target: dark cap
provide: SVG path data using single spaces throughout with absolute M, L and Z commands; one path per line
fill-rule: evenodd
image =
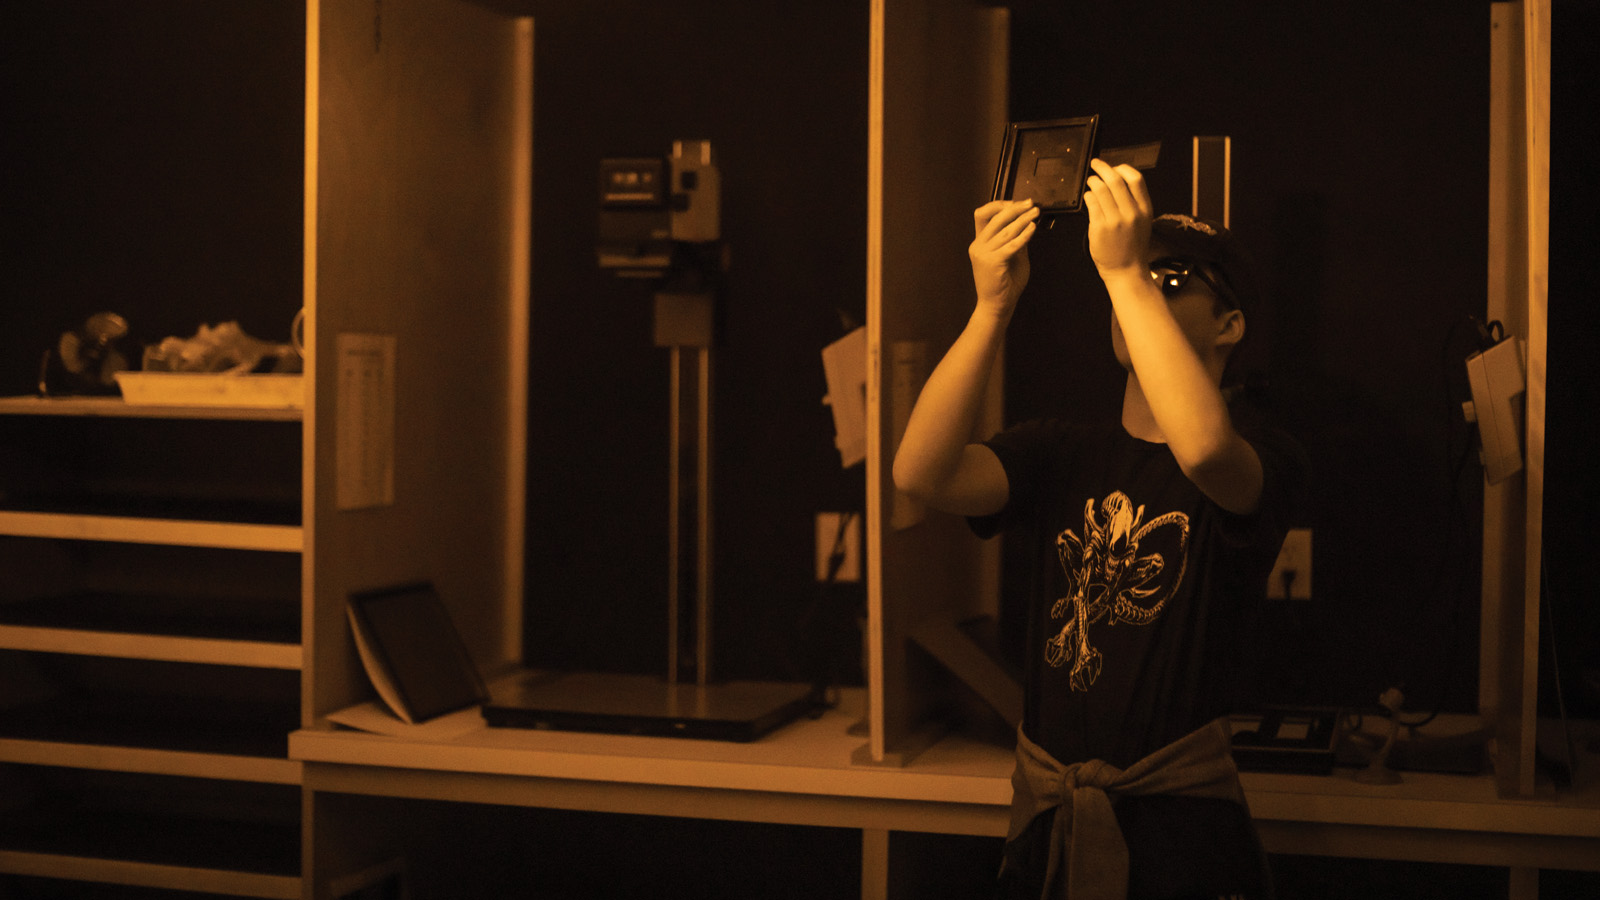
M 1181 214 L 1164 214 L 1153 220 L 1151 238 L 1171 255 L 1206 265 L 1234 296 L 1223 299 L 1248 312 L 1258 300 L 1250 258 L 1229 229 L 1217 222 Z

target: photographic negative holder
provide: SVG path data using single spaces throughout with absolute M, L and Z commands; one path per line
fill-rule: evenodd
M 991 200 L 1033 200 L 1045 219 L 1081 211 L 1086 179 L 1091 172 L 1088 161 L 1096 156 L 1113 165 L 1127 164 L 1139 169 L 1153 169 L 1159 156 L 1160 142 L 1097 151 L 1096 144 L 1099 118 L 1098 114 L 1082 117 L 1010 123 L 1004 137 Z

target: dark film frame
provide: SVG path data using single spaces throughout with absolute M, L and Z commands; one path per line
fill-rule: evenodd
M 1082 195 L 1089 169 L 1089 161 L 1094 155 L 1099 115 L 1083 117 L 1012 123 L 1006 129 L 991 200 L 1013 200 L 1032 199 L 1045 216 L 1076 212 L 1082 208 Z

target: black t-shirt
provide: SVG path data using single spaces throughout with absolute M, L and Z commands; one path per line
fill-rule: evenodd
M 1016 426 L 986 442 L 1006 468 L 1011 500 L 998 515 L 970 520 L 975 532 L 987 538 L 1003 530 L 1028 543 L 1031 568 L 1022 574 L 1029 603 L 1025 653 L 1026 693 L 1024 727 L 1030 738 L 1064 764 L 1096 758 L 1122 768 L 1231 710 L 1246 626 L 1260 602 L 1307 469 L 1303 451 L 1281 431 L 1235 424 L 1262 460 L 1265 485 L 1256 513 L 1237 516 L 1215 505 L 1184 475 L 1167 446 L 1134 439 L 1120 425 L 1087 426 L 1042 419 Z

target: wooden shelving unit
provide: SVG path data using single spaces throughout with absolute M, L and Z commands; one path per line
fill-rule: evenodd
M 303 665 L 298 620 L 285 616 L 276 604 L 225 598 L 176 599 L 171 597 L 100 593 L 82 593 L 7 604 L 0 612 L 0 648 L 42 652 L 276 669 L 299 670 Z
M 212 799 L 211 815 L 202 816 L 152 804 L 138 810 L 123 805 L 124 798 L 97 782 L 49 784 L 48 803 L 42 803 L 25 818 L 11 816 L 0 829 L 0 864 L 8 874 L 181 891 L 208 891 L 230 895 L 291 900 L 301 895 L 296 787 L 279 785 L 248 785 L 241 791 L 232 783 L 163 776 L 121 776 L 136 791 L 157 791 L 198 804 L 195 792 L 202 791 Z M 237 804 L 237 813 L 220 813 L 221 804 Z
M 287 757 L 287 734 L 299 726 L 303 652 L 298 558 L 305 542 L 299 510 L 268 503 L 233 503 L 158 496 L 161 477 L 100 471 L 91 479 L 79 479 L 63 459 L 67 474 L 38 484 L 7 481 L 0 496 L 0 559 L 10 582 L 0 605 L 0 652 L 5 658 L 4 711 L 0 718 L 0 767 L 11 797 L 0 839 L 0 873 L 77 882 L 188 890 L 198 886 L 239 896 L 299 898 L 299 790 L 302 766 Z M 117 399 L 10 398 L 0 402 L 8 433 L 40 450 L 23 471 L 49 466 L 60 450 L 31 426 L 70 427 L 87 418 L 104 419 L 114 441 L 118 420 L 138 420 L 169 429 L 177 452 L 207 452 L 192 426 L 209 421 L 269 424 L 260 439 L 299 442 L 295 419 L 278 411 L 130 406 Z M 240 821 L 217 815 L 212 798 L 241 788 L 268 790 L 265 819 Z M 275 574 L 252 590 L 225 575 L 230 565 Z M 174 585 L 173 569 L 193 568 L 200 583 Z M 128 787 L 157 778 L 162 787 Z M 239 845 L 259 848 L 241 856 Z
M 111 134 L 139 135 L 121 116 L 180 133 L 138 137 L 162 148 L 130 152 L 127 176 L 186 219 L 256 216 L 233 196 L 194 187 L 170 160 L 219 156 L 184 144 L 261 126 L 260 90 L 303 114 L 236 164 L 240 179 L 300 186 L 256 197 L 283 231 L 258 235 L 262 259 L 232 245 L 242 277 L 301 286 L 287 297 L 256 285 L 134 304 L 146 320 L 193 314 L 174 330 L 241 318 L 286 323 L 305 310 L 303 399 L 292 407 L 133 405 L 118 397 L 0 396 L 0 895 L 14 878 L 76 895 L 135 888 L 262 898 L 323 898 L 333 880 L 386 859 L 382 844 L 348 839 L 336 823 L 316 827 L 301 763 L 288 757 L 288 734 L 371 694 L 344 623 L 348 592 L 421 578 L 435 581 L 483 668 L 493 670 L 520 655 L 523 458 L 531 119 L 531 25 L 466 0 L 393 0 L 380 6 L 301 0 L 202 5 L 144 0 L 99 17 L 71 2 L 30 8 L 8 44 L 38 72 L 7 90 L 54 89 L 53 65 L 79 80 L 69 99 L 118 91 L 126 110 L 89 100 L 90 115 L 48 139 L 89 147 Z M 63 229 L 41 252 L 88 263 L 30 270 L 35 293 L 65 293 L 100 276 L 127 279 L 137 297 L 173 269 L 210 272 L 204 237 L 174 243 L 176 257 L 125 260 L 93 242 L 99 226 L 82 218 L 82 236 Z M 148 80 L 92 53 L 121 54 L 113 32 L 130 28 L 206 70 L 207 89 L 224 95 L 199 138 L 189 127 L 191 92 L 158 87 L 202 73 L 133 51 L 157 71 Z M 388 379 L 360 396 L 392 410 L 392 430 L 375 432 L 350 406 L 353 358 L 340 352 L 350 334 L 389 342 Z M 86 191 L 81 207 L 123 215 L 122 184 L 86 178 L 49 158 L 29 157 L 44 196 Z M 356 428 L 393 475 L 392 498 L 351 505 L 339 483 L 363 475 L 338 438 Z M 6 302 L 3 321 L 12 333 L 53 334 L 70 325 L 52 305 Z M 203 54 L 262 29 L 278 38 L 282 59 L 224 64 Z M 302 144 L 298 163 L 280 152 Z

